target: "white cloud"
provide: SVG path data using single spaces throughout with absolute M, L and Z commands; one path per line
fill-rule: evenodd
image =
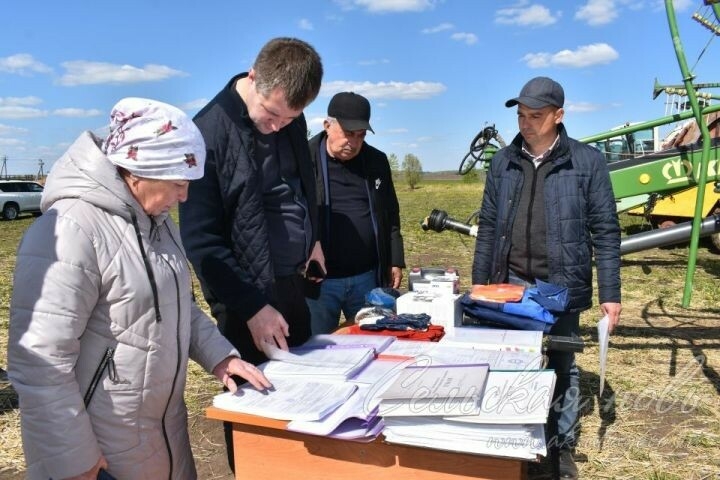
M 602 109 L 601 105 L 594 104 L 587 102 L 566 102 L 564 108 L 567 112 L 580 113 L 594 112 Z
M 537 53 L 531 53 L 524 56 L 523 59 L 529 68 L 543 68 L 552 66 L 556 67 L 575 68 L 581 68 L 596 65 L 607 64 L 619 58 L 618 52 L 609 45 L 604 43 L 599 43 L 578 47 L 575 51 L 567 50 L 562 50 L 556 53 L 541 52 Z
M 53 69 L 36 60 L 29 54 L 22 53 L 0 58 L 0 72 L 5 72 L 13 74 L 26 75 L 31 75 L 34 73 L 51 73 Z
M 588 25 L 593 26 L 603 25 L 613 22 L 618 16 L 618 9 L 614 0 L 588 0 L 586 4 L 581 6 L 575 13 L 575 19 L 586 22 Z
M 389 99 L 416 100 L 430 98 L 438 95 L 442 93 L 446 90 L 446 86 L 441 83 L 419 81 L 407 83 L 408 82 L 377 82 L 379 83 L 365 82 L 335 81 L 323 84 L 322 91 L 323 96 L 330 96 L 341 91 L 353 91 L 368 98 L 377 99 Z
M 673 6 L 676 12 L 682 11 L 686 10 L 697 3 L 697 0 L 673 0 Z M 666 11 L 664 0 L 653 0 L 652 5 L 653 9 L 661 11 Z M 628 3 L 629 0 L 621 0 L 625 3 Z M 634 3 L 631 0 L 630 3 Z
M 468 45 L 477 44 L 478 38 L 475 34 L 471 33 L 461 32 L 451 34 L 451 39 L 458 41 L 464 42 Z
M 303 30 L 314 30 L 314 27 L 310 20 L 303 18 L 298 21 L 298 27 Z
M 387 59 L 371 59 L 367 60 L 362 60 L 358 61 L 358 65 L 363 66 L 372 66 L 380 64 L 389 64 L 391 60 Z
M 452 23 L 445 22 L 432 27 L 426 28 L 422 30 L 421 29 L 421 33 L 426 34 L 432 34 L 441 32 L 451 30 L 455 28 Z
M 49 114 L 45 111 L 35 108 L 20 106 L 0 106 L 0 118 L 11 119 L 23 119 L 45 117 Z
M 18 139 L 10 138 L 0 138 L 0 146 L 13 147 L 14 147 L 25 144 L 25 142 Z
M 28 130 L 24 128 L 17 127 L 6 125 L 0 124 L 0 136 L 12 135 L 19 134 L 23 134 L 28 132 Z
M 676 11 L 683 11 L 687 9 L 692 6 L 696 2 L 693 0 L 673 0 L 673 5 Z
M 410 131 L 406 128 L 401 128 L 396 128 L 387 130 L 387 133 L 394 134 L 402 134 L 407 133 Z
M 103 111 L 96 109 L 90 109 L 68 108 L 64 108 L 60 109 L 56 109 L 51 113 L 55 116 L 74 118 L 81 118 L 92 117 L 96 116 L 103 115 Z
M 179 104 L 179 108 L 183 110 L 198 110 L 204 107 L 209 101 L 205 98 L 198 98 L 200 99 L 193 100 L 180 105 Z
M 560 11 L 553 15 L 549 9 L 543 5 L 535 4 L 528 6 L 525 4 L 528 2 L 522 2 L 520 5 L 513 7 L 497 10 L 495 14 L 495 22 L 501 24 L 524 26 L 531 26 L 538 27 L 547 26 L 556 23 L 561 15 Z
M 419 12 L 434 8 L 435 0 L 355 0 L 351 3 L 355 6 L 366 9 L 368 12 L 375 13 L 400 12 L 408 12 L 406 11 Z
M 314 134 L 320 132 L 323 128 L 323 123 L 326 118 L 325 116 L 317 116 L 312 118 L 306 119 L 308 127 Z
M 69 86 L 100 84 L 121 84 L 159 81 L 178 76 L 186 76 L 186 73 L 163 65 L 148 64 L 142 67 L 137 67 L 130 65 L 120 65 L 101 62 L 77 61 L 69 61 L 61 64 L 67 71 L 59 80 L 60 85 Z
M 0 97 L 0 106 L 31 106 L 40 104 L 43 101 L 39 98 L 34 96 L 29 96 L 25 97 Z

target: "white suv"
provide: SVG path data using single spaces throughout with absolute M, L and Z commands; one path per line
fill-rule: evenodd
M 0 211 L 6 220 L 15 220 L 19 214 L 25 212 L 36 214 L 40 214 L 40 205 L 43 188 L 41 184 L 32 181 L 12 180 L 0 180 Z

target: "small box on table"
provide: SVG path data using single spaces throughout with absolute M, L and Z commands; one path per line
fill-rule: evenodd
M 402 295 L 396 300 L 396 310 L 398 314 L 408 313 L 413 314 L 424 313 L 430 315 L 432 324 L 443 326 L 446 333 L 450 333 L 454 330 L 455 326 L 460 326 L 462 322 L 462 306 L 460 303 L 461 294 L 439 294 L 431 292 L 416 292 L 412 291 Z

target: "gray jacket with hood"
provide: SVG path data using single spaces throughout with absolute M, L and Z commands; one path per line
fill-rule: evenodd
M 98 148 L 101 141 L 86 131 L 53 166 L 41 201 L 44 214 L 33 223 L 19 245 L 11 304 L 8 361 L 10 378 L 19 396 L 22 436 L 29 479 L 60 479 L 88 471 L 103 453 L 109 464 L 108 472 L 120 479 L 195 479 L 196 475 L 187 429 L 187 413 L 183 398 L 189 356 L 208 371 L 229 355 L 239 356 L 209 318 L 193 303 L 189 270 L 177 228 L 168 216 L 149 217 L 130 193 L 115 168 Z

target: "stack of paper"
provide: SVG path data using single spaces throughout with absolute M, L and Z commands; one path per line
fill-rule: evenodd
M 482 394 L 480 411 L 473 415 L 422 416 L 414 415 L 384 417 L 386 425 L 383 433 L 387 441 L 403 444 L 474 453 L 536 460 L 537 455 L 546 455 L 544 428 L 548 415 L 555 383 L 555 373 L 551 370 L 532 371 L 490 371 Z
M 333 348 L 350 348 L 355 347 L 374 348 L 376 353 L 381 353 L 390 345 L 395 342 L 395 337 L 383 335 L 341 334 L 318 334 L 310 337 L 300 348 L 316 348 L 320 347 Z
M 272 360 L 258 366 L 268 377 L 303 377 L 311 379 L 323 379 L 346 380 L 356 374 L 370 363 L 375 357 L 375 348 L 369 347 L 328 348 L 322 346 L 318 347 L 302 348 L 295 349 L 291 352 L 285 351 L 273 346 L 269 346 L 264 353 Z
M 438 342 L 442 345 L 459 346 L 478 349 L 521 351 L 540 353 L 542 348 L 543 331 L 497 329 L 493 328 L 473 327 L 457 327 L 451 335 L 446 335 Z
M 556 376 L 554 370 L 539 370 L 514 372 L 490 371 L 483 395 L 480 411 L 477 415 L 458 417 L 445 417 L 451 421 L 490 424 L 542 424 L 546 423 L 554 391 Z
M 403 368 L 392 383 L 380 393 L 379 414 L 386 418 L 390 416 L 438 416 L 461 415 L 477 415 L 480 411 L 480 403 L 489 369 L 487 364 L 473 365 L 413 366 Z
M 474 364 L 488 363 L 490 370 L 515 370 L 532 369 L 536 370 L 542 368 L 544 359 L 540 352 L 533 352 L 515 349 L 510 350 L 498 349 L 478 349 L 472 348 L 471 344 L 458 344 L 415 341 L 399 340 L 388 346 L 377 358 L 389 360 L 429 359 L 429 363 L 433 365 Z
M 538 455 L 546 456 L 547 452 L 543 425 L 478 425 L 447 421 L 437 417 L 392 417 L 385 419 L 386 426 L 383 434 L 387 442 L 453 451 L 532 460 L 536 460 Z
M 287 425 L 288 430 L 316 435 L 342 439 L 366 442 L 371 441 L 377 437 L 384 428 L 384 423 L 382 417 L 378 416 L 377 402 L 370 397 L 370 386 L 360 386 L 347 401 L 330 414 L 320 419 L 313 421 L 306 421 L 298 420 L 292 421 Z
M 246 382 L 235 393 L 225 392 L 214 397 L 213 404 L 216 408 L 281 420 L 304 420 L 309 421 L 316 420 L 326 417 L 346 401 L 357 390 L 357 386 L 351 383 L 314 381 L 304 378 L 271 378 L 274 388 L 264 391 L 259 391 Z

